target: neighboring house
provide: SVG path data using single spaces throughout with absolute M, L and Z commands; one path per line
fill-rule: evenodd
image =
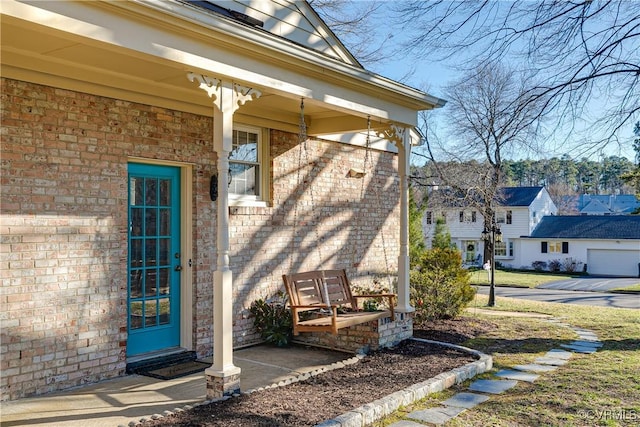
M 564 196 L 561 203 L 563 208 L 560 213 L 571 215 L 628 215 L 633 213 L 640 208 L 640 202 L 633 194 L 613 195 L 596 195 L 584 194 L 579 196 Z
M 516 241 L 522 236 L 529 235 L 545 215 L 556 215 L 557 209 L 546 189 L 538 187 L 506 187 L 502 189 L 499 204 L 496 210 L 495 219 L 502 233 L 502 243 L 496 243 L 496 261 L 504 264 L 509 263 L 518 257 Z M 425 211 L 424 222 L 425 241 L 429 247 L 434 234 L 437 217 L 444 217 L 453 242 L 460 250 L 465 264 L 481 265 L 483 261 L 484 243 L 481 238 L 481 234 L 484 229 L 484 217 L 476 210 L 471 208 L 457 207 L 451 207 Z
M 254 300 L 271 296 L 283 287 L 281 274 L 323 268 L 344 268 L 355 283 L 362 284 L 385 266 L 398 275 L 396 322 L 411 334 L 408 277 L 408 169 L 411 146 L 418 143 L 417 112 L 445 105 L 443 100 L 364 70 L 307 3 L 302 1 L 44 1 L 30 2 L 3 0 L 1 9 L 2 123 L 2 302 L 1 399 L 14 399 L 125 375 L 126 363 L 178 351 L 193 351 L 200 357 L 213 355 L 213 366 L 206 371 L 209 398 L 237 391 L 240 371 L 233 363 L 232 348 L 260 342 L 247 309 Z M 364 168 L 366 140 L 373 144 L 368 170 Z
M 590 195 L 586 194 L 580 196 L 578 200 L 578 204 L 577 208 L 580 215 L 628 215 L 640 208 L 640 203 L 635 196 L 630 194 L 620 195 Z
M 553 261 L 557 261 L 563 270 L 583 271 L 595 275 L 625 276 L 640 277 L 640 216 L 632 215 L 622 216 L 549 216 L 544 218 L 528 238 L 519 239 L 515 258 L 511 261 L 512 266 L 530 268 L 534 262 L 543 262 L 548 265 Z

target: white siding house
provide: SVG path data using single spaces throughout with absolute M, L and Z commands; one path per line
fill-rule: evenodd
M 531 268 L 534 262 L 547 263 L 547 269 L 552 262 L 557 262 L 562 270 L 584 271 L 593 275 L 620 276 L 638 277 L 640 273 L 640 216 L 625 215 L 623 216 L 561 216 L 545 217 L 529 238 L 518 239 L 518 250 L 510 266 L 517 267 Z
M 528 236 L 544 216 L 557 214 L 557 209 L 545 187 L 506 187 L 501 191 L 500 204 L 496 211 L 496 222 L 502 231 L 503 243 L 496 245 L 496 260 L 504 265 L 511 265 L 518 256 L 518 239 L 522 236 Z M 424 219 L 423 229 L 427 246 L 430 247 L 434 234 L 437 217 L 444 217 L 453 243 L 461 250 L 464 263 L 481 265 L 484 251 L 484 243 L 481 238 L 481 234 L 484 228 L 484 217 L 475 209 L 469 208 L 449 207 L 436 210 L 427 210 Z

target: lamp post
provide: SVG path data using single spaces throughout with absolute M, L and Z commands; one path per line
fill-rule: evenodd
M 498 225 L 493 222 L 490 227 L 486 227 L 483 231 L 481 235 L 482 240 L 489 244 L 490 248 L 489 254 L 490 258 L 490 265 L 491 269 L 490 274 L 490 287 L 488 303 L 489 307 L 495 307 L 495 242 L 502 242 L 502 233 Z

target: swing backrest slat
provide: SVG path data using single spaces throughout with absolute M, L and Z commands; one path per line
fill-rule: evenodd
M 350 287 L 350 283 L 346 275 L 345 270 L 325 270 L 323 271 L 315 271 L 292 274 L 283 276 L 284 283 L 292 305 L 297 306 L 318 306 L 318 308 L 325 308 L 331 305 L 336 305 L 344 307 L 355 308 L 356 306 Z M 309 307 L 301 310 L 313 310 L 313 307 Z M 326 284 L 326 293 L 323 289 Z

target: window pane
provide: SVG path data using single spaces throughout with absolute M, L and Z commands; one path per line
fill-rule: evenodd
M 247 195 L 252 195 L 256 196 L 259 195 L 259 166 L 234 163 L 230 163 L 230 167 L 232 179 L 229 187 L 229 191 L 234 194 Z
M 234 131 L 232 150 L 230 154 L 230 160 L 256 163 L 258 160 L 258 141 L 257 134 L 244 131 Z
M 495 242 L 495 255 L 498 256 L 506 256 L 506 243 L 504 242 Z

